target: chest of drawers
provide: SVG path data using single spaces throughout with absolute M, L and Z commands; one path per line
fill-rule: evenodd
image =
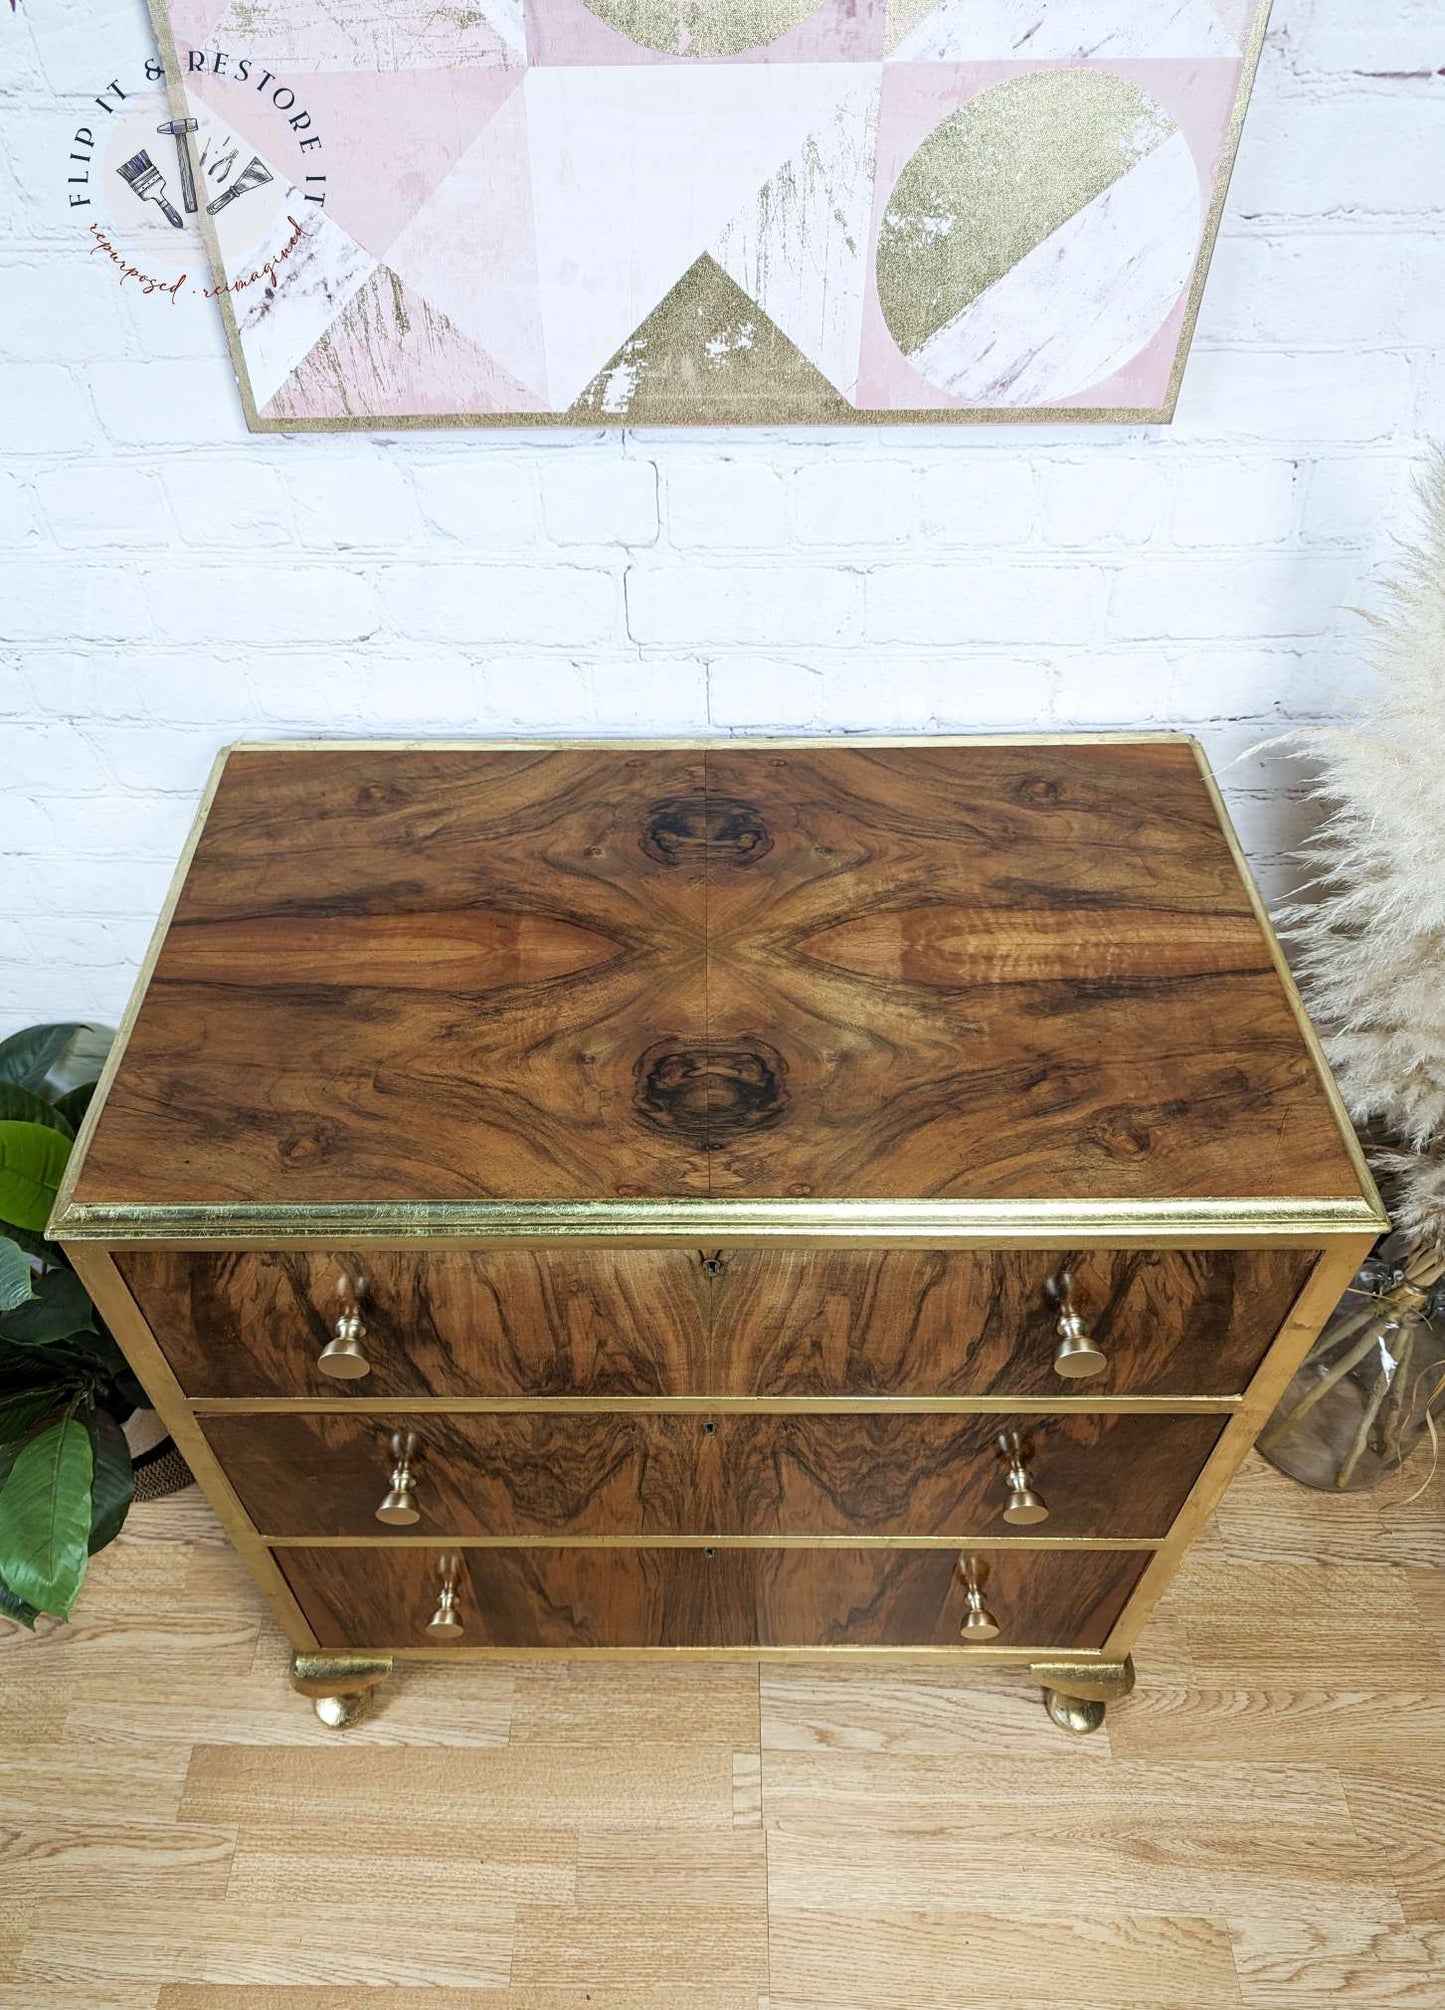
M 353 1722 L 393 1662 L 421 1654 L 941 1655 L 1030 1665 L 1059 1724 L 1087 1730 L 1132 1682 L 1131 1648 L 1150 1610 L 1383 1218 L 1197 749 L 1161 739 L 244 746 L 221 758 L 53 1225 L 248 1562 L 295 1650 L 295 1680 L 330 1723 Z

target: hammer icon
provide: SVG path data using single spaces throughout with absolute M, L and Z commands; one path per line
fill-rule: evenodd
M 188 135 L 198 130 L 199 121 L 193 117 L 164 122 L 157 127 L 158 133 L 173 135 L 176 141 L 182 195 L 185 212 L 195 214 L 198 206 Z

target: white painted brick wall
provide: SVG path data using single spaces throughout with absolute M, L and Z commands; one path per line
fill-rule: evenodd
M 63 206 L 66 142 L 91 94 L 146 47 L 140 0 L 26 0 L 0 15 L 0 714 L 0 1027 L 68 1013 L 117 1017 L 214 750 L 237 735 L 963 730 L 1178 725 L 1204 737 L 1268 889 L 1279 889 L 1308 818 L 1299 769 L 1257 744 L 1297 721 L 1335 716 L 1367 687 L 1358 617 L 1410 517 L 1412 477 L 1445 402 L 1445 16 L 1438 0 L 1279 0 L 1178 416 L 1172 429 L 929 429 L 560 435 L 528 432 L 252 439 L 245 431 L 218 328 L 208 312 L 122 295 Z

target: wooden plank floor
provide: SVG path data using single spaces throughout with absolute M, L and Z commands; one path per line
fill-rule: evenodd
M 1055 1732 L 1020 1674 L 957 1680 L 935 1667 L 416 1663 L 392 1681 L 372 1722 L 343 1738 L 325 1731 L 285 1683 L 285 1647 L 197 1494 L 136 1512 L 122 1541 L 95 1563 L 76 1622 L 32 1640 L 0 1624 L 0 2003 L 8 2010 L 794 2010 L 1313 2010 L 1443 2010 L 1445 1990 L 1445 1479 L 1407 1508 L 1420 1468 L 1382 1494 L 1334 1501 L 1296 1489 L 1255 1461 L 1242 1473 L 1141 1645 L 1139 1691 L 1088 1740 Z

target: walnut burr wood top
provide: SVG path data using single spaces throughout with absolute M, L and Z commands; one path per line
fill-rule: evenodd
M 1361 1202 L 1362 1182 L 1190 745 L 1185 741 L 667 745 L 245 748 L 227 757 L 151 976 L 70 1195 L 79 1219 L 88 1207 L 395 1205 L 486 1200 L 1069 1201 L 1269 1198 Z

